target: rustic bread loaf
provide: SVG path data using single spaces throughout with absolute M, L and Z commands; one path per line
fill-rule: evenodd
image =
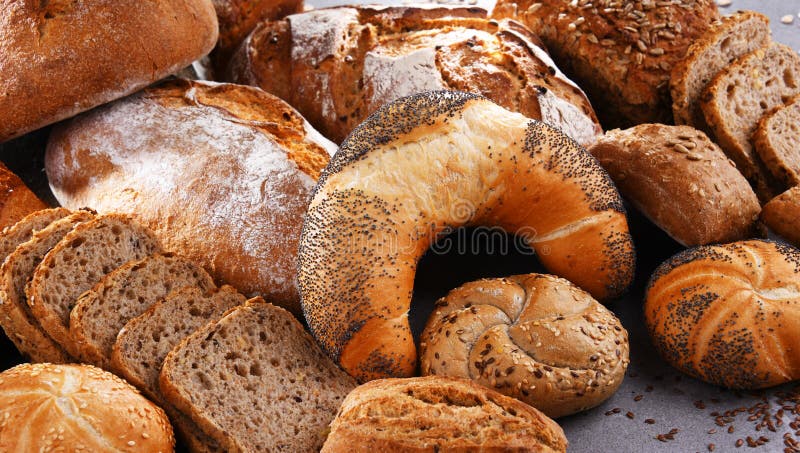
M 671 72 L 670 83 L 673 116 L 676 124 L 693 126 L 706 132 L 710 132 L 700 107 L 700 98 L 703 90 L 714 77 L 739 57 L 769 45 L 771 41 L 771 32 L 769 26 L 769 20 L 765 15 L 752 11 L 740 11 L 723 18 L 722 22 L 711 27 L 690 46 L 685 57 L 677 61 Z
M 127 262 L 139 259 L 160 251 L 160 245 L 151 232 L 137 223 L 122 215 L 113 214 L 100 216 L 78 225 L 63 237 L 44 257 L 35 270 L 25 289 L 28 304 L 32 312 L 47 335 L 58 343 L 73 357 L 79 357 L 79 352 L 69 333 L 69 322 L 70 312 L 83 292 L 90 289 L 106 275 Z
M 201 267 L 171 253 L 149 255 L 144 258 L 126 263 L 103 277 L 100 281 L 89 290 L 80 295 L 69 315 L 69 328 L 71 341 L 75 343 L 76 350 L 81 361 L 111 370 L 111 360 L 112 350 L 118 334 L 128 321 L 142 314 L 151 306 L 175 289 L 186 287 L 197 287 L 204 291 L 215 287 L 213 280 Z
M 582 0 L 498 0 L 493 17 L 515 17 L 543 39 L 557 63 L 587 91 L 605 127 L 628 127 L 642 123 L 671 123 L 672 115 L 669 89 L 670 71 L 685 55 L 688 48 L 696 40 L 720 17 L 714 0 L 644 1 L 594 0 L 590 2 Z
M 78 211 L 68 216 L 54 221 L 49 225 L 33 234 L 31 239 L 21 244 L 8 256 L 0 269 L 0 322 L 7 335 L 23 356 L 28 357 L 35 362 L 66 363 L 73 360 L 62 347 L 47 335 L 37 321 L 28 305 L 24 287 L 32 276 L 36 268 L 46 254 L 68 233 L 76 226 L 93 218 L 93 214 L 86 211 Z
M 763 207 L 761 214 L 761 220 L 773 231 L 796 246 L 800 246 L 800 186 L 795 186 L 767 203 Z
M 0 260 L 4 260 L 9 255 L 21 244 L 28 241 L 36 231 L 43 229 L 56 220 L 63 218 L 71 214 L 70 210 L 59 207 L 39 210 L 32 212 L 13 224 L 6 226 L 0 234 Z
M 560 72 L 537 37 L 519 23 L 506 20 L 498 22 L 486 20 L 486 12 L 478 8 L 414 7 L 342 7 L 310 11 L 260 25 L 241 47 L 231 66 L 231 80 L 258 86 L 286 99 L 326 136 L 339 143 L 359 124 L 382 105 L 401 97 L 424 91 L 445 89 L 479 93 L 506 108 L 549 123 L 559 128 L 583 145 L 591 144 L 602 131 L 589 102 L 581 89 Z
M 168 250 L 177 250 L 189 260 L 204 266 L 213 276 L 247 294 L 261 294 L 299 314 L 299 297 L 296 285 L 296 249 L 305 210 L 316 179 L 336 147 L 313 130 L 296 111 L 283 102 L 256 88 L 176 80 L 153 88 L 73 120 L 52 133 L 44 161 L 51 187 L 62 206 L 92 206 L 100 212 L 124 212 L 151 228 Z
M 0 163 L 0 230 L 4 229 L 11 226 L 33 212 L 46 209 L 47 205 L 36 196 L 24 183 L 18 176 L 11 171 L 2 163 Z M 4 256 L 8 254 L 0 251 L 0 255 Z
M 181 342 L 165 359 L 159 382 L 161 391 L 168 401 L 187 414 L 227 451 L 318 451 L 325 439 L 325 430 L 345 396 L 355 387 L 354 382 L 322 353 L 303 327 L 289 312 L 256 298 L 244 305 L 230 310 L 222 319 L 199 330 Z
M 716 76 L 706 88 L 701 99 L 701 106 L 707 122 L 713 132 L 717 142 L 754 186 L 759 197 L 765 202 L 781 192 L 781 186 L 775 181 L 753 148 L 751 140 L 760 119 L 771 110 L 785 103 L 792 97 L 800 94 L 800 58 L 794 50 L 782 44 L 774 43 L 765 48 L 757 50 L 740 58 Z
M 3 56 L 0 63 L 0 142 L 63 119 L 134 92 L 186 66 L 212 49 L 217 39 L 217 21 L 213 6 L 209 0 L 163 0 L 158 2 L 134 0 L 89 0 L 80 2 L 64 0 L 36 1 L 3 1 L 3 13 L 0 17 L 0 40 L 3 44 Z
M 788 101 L 785 105 L 781 105 L 762 117 L 753 135 L 752 142 L 758 156 L 762 159 L 772 175 L 788 186 L 800 185 L 800 93 Z
M 422 375 L 441 375 L 465 378 L 531 405 L 550 417 L 559 417 L 572 414 L 598 405 L 615 393 L 622 382 L 629 360 L 628 334 L 617 318 L 589 295 L 563 279 L 543 274 L 529 274 L 500 279 L 489 279 L 468 283 L 454 290 L 437 302 L 420 338 L 420 361 Z
M 390 376 L 411 376 L 416 370 L 417 354 L 407 319 L 417 262 L 443 229 L 487 225 L 515 233 L 539 253 L 539 260 L 553 273 L 569 279 L 599 299 L 615 298 L 627 289 L 633 274 L 634 252 L 621 199 L 607 174 L 583 148 L 555 128 L 507 110 L 475 94 L 439 91 L 406 97 L 385 106 L 352 132 L 323 174 L 309 208 L 300 241 L 298 278 L 306 321 L 325 351 L 361 381 Z
M 734 241 L 753 237 L 760 208 L 758 199 L 748 183 L 718 146 L 702 132 L 688 126 L 671 126 L 659 124 L 644 124 L 625 130 L 613 130 L 606 133 L 590 151 L 608 172 L 623 195 L 647 217 L 682 245 L 691 246 Z
M 376 380 L 358 387 L 347 396 L 331 426 L 331 432 L 322 450 L 323 453 L 437 451 L 504 451 L 527 452 L 567 452 L 567 440 L 562 430 L 555 422 L 532 407 L 467 380 L 437 376 L 415 378 Z
M 88 365 L 22 364 L 0 374 L 0 438 L 0 451 L 9 452 L 80 451 L 157 452 L 166 453 L 174 450 L 174 439 L 172 429 L 163 411 L 138 393 L 132 386 L 112 374 Z
M 800 299 L 798 280 L 800 276 L 800 250 L 785 244 L 760 240 L 752 240 L 721 245 L 699 247 L 682 252 L 661 265 L 653 275 L 646 291 L 645 321 L 656 348 L 669 363 L 684 372 L 712 384 L 741 389 L 753 389 L 773 386 L 800 378 L 800 314 L 797 310 Z

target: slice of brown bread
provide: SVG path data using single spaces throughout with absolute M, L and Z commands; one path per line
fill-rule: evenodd
M 690 46 L 685 57 L 679 60 L 671 71 L 670 88 L 675 123 L 679 125 L 690 125 L 708 133 L 709 129 L 700 107 L 699 99 L 703 90 L 718 73 L 738 58 L 746 54 L 769 45 L 771 41 L 771 35 L 768 16 L 752 11 L 740 11 L 724 18 L 720 24 L 712 27 Z
M 48 226 L 52 222 L 70 215 L 71 211 L 64 208 L 52 208 L 34 212 L 26 216 L 13 225 L 5 229 L 0 235 L 0 260 L 4 260 L 9 255 L 21 244 L 27 241 L 31 238 L 35 231 L 40 230 Z
M 94 217 L 92 213 L 85 211 L 78 211 L 67 216 L 56 220 L 44 228 L 35 232 L 29 240 L 19 245 L 5 260 L 0 270 L 0 322 L 7 335 L 23 356 L 28 357 L 33 362 L 67 363 L 72 361 L 68 354 L 42 330 L 27 304 L 24 288 L 39 263 L 49 250 L 77 225 Z
M 778 43 L 774 43 L 766 48 L 757 50 L 740 58 L 715 77 L 705 90 L 701 98 L 701 106 L 706 120 L 721 147 L 753 185 L 762 201 L 766 202 L 779 192 L 779 188 L 754 150 L 750 141 L 760 119 L 769 111 L 783 104 L 792 97 L 800 93 L 800 56 L 789 47 Z
M 311 337 L 290 313 L 256 298 L 230 311 L 217 322 L 206 326 L 187 338 L 167 356 L 159 378 L 160 390 L 167 400 L 192 418 L 200 427 L 229 451 L 318 451 L 325 440 L 325 432 L 344 398 L 355 386 L 354 380 L 332 362 L 320 349 Z
M 69 336 L 69 315 L 80 294 L 90 289 L 107 274 L 131 260 L 136 260 L 160 251 L 161 246 L 148 230 L 125 216 L 114 214 L 100 216 L 77 226 L 60 241 L 43 259 L 36 269 L 25 290 L 29 306 L 45 332 L 75 358 L 79 354 Z
M 151 255 L 140 260 L 128 262 L 104 277 L 91 289 L 80 296 L 70 314 L 69 321 L 70 337 L 76 348 L 79 360 L 110 370 L 112 350 L 118 334 L 128 321 L 144 312 L 151 306 L 175 289 L 186 287 L 198 287 L 204 291 L 215 287 L 213 280 L 203 268 L 171 253 Z
M 786 104 L 778 107 L 761 119 L 753 136 L 753 144 L 758 154 L 775 177 L 790 187 L 800 185 L 800 95 L 797 95 Z

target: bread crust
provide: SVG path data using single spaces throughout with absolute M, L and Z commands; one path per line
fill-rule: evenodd
M 6 167 L 5 164 L 0 163 L 0 230 L 4 229 L 11 226 L 28 215 L 36 211 L 46 209 L 48 206 L 35 195 L 24 183 L 20 178 Z
M 410 376 L 416 370 L 416 352 L 407 318 L 417 261 L 442 231 L 467 225 L 499 227 L 519 235 L 538 252 L 540 261 L 552 272 L 568 278 L 602 300 L 612 298 L 624 292 L 633 277 L 634 253 L 621 198 L 606 173 L 587 152 L 555 128 L 506 110 L 475 94 L 439 91 L 410 96 L 384 106 L 350 135 L 323 173 L 307 213 L 300 243 L 298 276 L 304 312 L 312 332 L 328 354 L 360 381 L 390 376 Z
M 800 186 L 795 186 L 767 203 L 764 206 L 761 213 L 761 220 L 773 231 L 791 243 L 796 246 L 800 246 Z
M 800 118 L 800 93 L 762 117 L 753 135 L 752 142 L 757 153 L 773 176 L 789 187 L 800 184 L 800 131 L 798 127 L 798 118 Z M 787 138 L 782 144 L 776 134 L 786 134 Z
M 54 0 L 43 2 L 32 0 L 2 0 L 0 4 L 3 13 L 0 17 L 0 95 L 0 142 L 77 114 L 109 101 L 125 96 L 183 68 L 212 49 L 217 39 L 217 19 L 210 0 L 100 0 L 82 1 Z

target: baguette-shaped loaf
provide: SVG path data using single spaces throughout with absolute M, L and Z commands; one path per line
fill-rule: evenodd
M 0 230 L 4 229 L 11 226 L 28 215 L 36 211 L 46 209 L 47 205 L 36 196 L 24 183 L 18 176 L 11 171 L 2 163 L 0 163 Z M 8 252 L 0 249 L 0 256 L 6 256 Z

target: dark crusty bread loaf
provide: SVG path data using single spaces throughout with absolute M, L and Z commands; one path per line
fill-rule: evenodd
M 764 162 L 766 166 L 776 178 L 788 186 L 794 186 L 800 184 L 800 93 L 788 101 L 785 105 L 781 105 L 761 118 L 752 139 L 753 145 L 758 155 Z
M 316 10 L 290 16 L 282 21 L 262 23 L 243 44 L 231 65 L 231 80 L 259 86 L 285 99 L 299 110 L 322 133 L 336 142 L 341 142 L 354 128 L 382 105 L 401 97 L 424 91 L 443 89 L 480 93 L 504 107 L 558 127 L 583 145 L 589 145 L 602 132 L 591 106 L 584 93 L 557 68 L 537 37 L 519 23 L 507 20 L 498 22 L 486 20 L 486 12 L 478 8 L 404 7 L 345 7 Z
M 166 357 L 160 377 L 160 390 L 168 401 L 187 414 L 227 451 L 282 451 L 305 452 L 318 451 L 325 439 L 325 431 L 345 397 L 355 386 L 354 381 L 325 356 L 299 322 L 288 312 L 256 298 L 244 305 L 230 310 L 222 319 L 199 330 L 183 341 Z
M 720 17 L 714 0 L 638 1 L 598 0 L 589 1 L 565 0 L 498 0 L 494 17 L 516 17 L 541 37 L 554 56 L 557 63 L 587 91 L 605 128 L 628 127 L 642 123 L 671 123 L 672 113 L 669 91 L 670 73 L 674 66 L 684 57 L 689 46 L 705 32 Z
M 608 172 L 623 195 L 647 217 L 682 245 L 691 246 L 739 240 L 752 237 L 756 230 L 756 222 L 760 207 L 757 197 L 748 183 L 718 146 L 701 131 L 688 126 L 671 126 L 659 124 L 644 124 L 625 130 L 613 130 L 606 133 L 590 151 Z
M 723 18 L 722 22 L 711 27 L 690 46 L 685 57 L 677 61 L 671 72 L 670 85 L 673 115 L 676 124 L 687 125 L 709 132 L 707 125 L 700 106 L 700 97 L 704 89 L 713 78 L 736 59 L 755 50 L 768 46 L 772 40 L 768 17 L 753 11 L 740 11 Z
M 46 209 L 47 205 L 36 196 L 24 183 L 17 175 L 12 172 L 2 163 L 0 163 L 0 230 L 13 225 L 26 216 L 36 211 Z M 0 256 L 4 256 L 8 253 L 4 253 L 0 249 Z
M 5 1 L 0 4 L 0 41 L 3 47 L 0 70 L 0 141 L 6 140 L 134 92 L 186 66 L 212 49 L 217 39 L 217 21 L 213 6 L 209 0 L 169 0 L 151 1 L 131 0 L 39 1 L 29 0 Z
M 21 244 L 7 257 L 0 270 L 0 324 L 22 355 L 35 362 L 65 363 L 72 360 L 61 346 L 50 338 L 43 330 L 33 315 L 28 305 L 24 289 L 26 284 L 32 276 L 36 268 L 45 255 L 68 233 L 77 225 L 94 217 L 88 211 L 79 211 L 65 217 L 55 220 L 49 225 L 33 234 L 31 239 Z
M 27 215 L 12 225 L 5 227 L 0 235 L 0 260 L 4 260 L 10 254 L 21 244 L 29 240 L 35 232 L 44 228 L 54 221 L 72 214 L 70 210 L 59 207 L 35 211 Z
M 207 290 L 215 287 L 213 280 L 202 268 L 171 253 L 151 255 L 140 260 L 130 261 L 105 276 L 93 288 L 81 294 L 70 313 L 69 320 L 70 339 L 74 342 L 79 360 L 107 369 L 111 369 L 111 357 L 113 346 L 119 332 L 129 320 L 143 313 L 151 306 L 175 289 L 189 286 Z
M 337 147 L 319 135 L 292 107 L 255 87 L 174 80 L 154 87 L 109 106 L 97 109 L 52 131 L 45 161 L 50 186 L 59 202 L 66 207 L 92 206 L 101 213 L 124 212 L 151 228 L 168 250 L 179 251 L 182 256 L 203 266 L 213 277 L 233 286 L 245 294 L 261 294 L 299 314 L 300 308 L 296 279 L 297 244 L 305 210 L 316 180 Z
M 800 247 L 800 186 L 795 186 L 780 195 L 767 203 L 763 206 L 761 214 L 761 220 L 773 231 L 794 245 Z
M 701 107 L 708 124 L 721 147 L 753 185 L 763 202 L 780 192 L 780 185 L 776 183 L 753 148 L 751 140 L 760 119 L 767 113 L 800 93 L 800 56 L 790 47 L 776 43 L 765 48 L 757 50 L 740 58 L 717 75 L 707 87 L 702 95 Z
M 464 379 L 431 376 L 419 378 L 374 380 L 357 388 L 347 396 L 331 426 L 331 432 L 322 450 L 323 453 L 361 453 L 380 452 L 384 453 L 453 451 L 462 452 L 492 451 L 537 452 L 543 453 L 566 452 L 568 443 L 562 429 L 552 420 L 531 406 Z
M 47 253 L 33 274 L 25 289 L 28 304 L 37 320 L 49 336 L 63 347 L 72 357 L 78 357 L 79 353 L 69 333 L 69 315 L 80 295 L 94 286 L 107 274 L 129 261 L 143 258 L 160 250 L 160 244 L 146 228 L 122 215 L 110 214 L 80 224 L 71 231 Z

